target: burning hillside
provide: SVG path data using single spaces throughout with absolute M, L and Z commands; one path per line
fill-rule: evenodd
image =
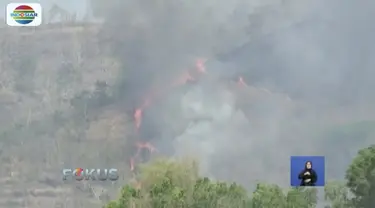
M 179 76 L 162 86 L 152 89 L 143 96 L 141 104 L 135 109 L 133 116 L 137 140 L 134 145 L 136 149 L 135 153 L 130 160 L 130 168 L 133 172 L 138 162 L 148 160 L 149 156 L 144 156 L 157 152 L 164 153 L 159 151 L 154 145 L 154 142 L 158 143 L 162 136 L 160 133 L 165 128 L 158 125 L 163 121 L 154 118 L 152 119 L 147 119 L 145 115 L 150 112 L 153 111 L 152 108 L 155 103 L 164 102 L 176 89 L 190 84 L 194 84 L 188 86 L 196 86 L 209 85 L 217 91 L 227 91 L 236 96 L 234 105 L 236 109 L 239 108 L 246 112 L 246 108 L 253 108 L 248 102 L 241 102 L 241 101 L 250 99 L 259 100 L 272 96 L 271 92 L 265 89 L 260 89 L 249 86 L 245 81 L 243 77 L 239 76 L 234 80 L 225 80 L 212 78 L 210 71 L 206 69 L 205 65 L 206 59 L 198 59 L 194 67 L 185 71 Z M 186 131 L 192 123 L 211 120 L 210 116 L 195 116 L 190 113 L 182 131 Z M 288 97 L 284 97 L 281 98 L 288 102 L 289 102 Z M 206 96 L 209 98 L 213 94 L 208 93 Z M 174 135 L 171 137 L 175 137 L 180 135 Z

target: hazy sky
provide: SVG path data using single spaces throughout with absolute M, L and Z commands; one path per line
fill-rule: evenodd
M 86 5 L 87 5 L 85 0 L 81 1 L 71 0 L 65 0 L 63 1 L 59 1 L 58 4 L 60 6 L 68 11 L 72 13 L 76 12 L 80 17 L 84 15 L 86 10 Z M 6 8 L 6 4 L 14 2 L 15 3 L 19 2 L 26 3 L 39 3 L 41 4 L 43 9 L 47 10 L 50 8 L 54 1 L 48 0 L 26 0 L 20 1 L 4 0 L 0 0 L 0 6 L 5 9 L 2 10 L 5 11 L 1 13 L 1 17 L 4 17 L 5 12 Z

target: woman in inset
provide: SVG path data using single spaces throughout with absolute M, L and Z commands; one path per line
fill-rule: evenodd
M 315 185 L 317 181 L 317 176 L 316 172 L 312 169 L 312 163 L 311 161 L 307 161 L 305 164 L 305 169 L 302 171 L 301 172 L 298 177 L 301 181 L 300 185 L 303 186 L 315 186 Z

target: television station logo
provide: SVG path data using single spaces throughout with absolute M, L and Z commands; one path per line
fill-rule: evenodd
M 7 24 L 10 26 L 33 26 L 33 27 L 41 25 L 42 21 L 42 9 L 40 4 L 38 3 L 11 3 L 7 5 L 6 13 Z
M 62 170 L 63 175 L 63 179 L 64 181 L 68 180 L 72 180 L 83 181 L 81 180 L 105 181 L 107 180 L 114 181 L 118 180 L 119 176 L 118 169 L 112 168 L 107 169 L 99 168 L 66 168 Z

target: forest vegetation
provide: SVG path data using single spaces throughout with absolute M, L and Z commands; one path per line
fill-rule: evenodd
M 190 1 L 185 4 L 177 1 L 116 1 L 111 4 L 106 1 L 92 0 L 93 14 L 102 21 L 77 20 L 77 15 L 68 13 L 56 5 L 52 6 L 50 14 L 59 14 L 63 22 L 50 22 L 37 28 L 1 28 L 0 51 L 0 207 L 13 208 L 62 207 L 81 208 L 90 207 L 125 208 L 213 207 L 294 208 L 373 208 L 375 196 L 375 139 L 374 54 L 373 47 L 374 24 L 358 24 L 372 18 L 374 8 L 361 2 L 314 1 L 315 5 L 292 0 L 254 5 L 248 2 L 230 1 Z M 326 188 L 288 188 L 289 156 L 302 154 L 326 156 Z M 121 173 L 119 181 L 112 183 L 99 183 L 88 181 L 80 183 L 66 183 L 61 180 L 61 168 L 92 167 L 117 167 Z M 180 75 L 187 75 L 180 86 Z M 139 128 L 138 119 L 143 118 Z
M 119 199 L 111 202 L 105 207 L 110 208 L 140 207 L 161 208 L 172 208 L 176 207 L 203 208 L 203 207 L 212 208 L 220 207 L 227 208 L 231 207 L 242 208 L 313 208 L 317 207 L 334 208 L 372 208 L 375 203 L 374 195 L 375 185 L 375 145 L 370 147 L 360 150 L 348 168 L 345 174 L 346 181 L 328 181 L 322 191 L 315 187 L 297 187 L 285 189 L 275 184 L 258 183 L 255 190 L 251 194 L 239 184 L 233 183 L 218 182 L 205 177 L 199 177 L 197 169 L 197 165 L 194 161 L 184 160 L 158 159 L 142 167 L 137 184 L 131 184 L 124 187 L 121 192 Z M 318 198 L 318 191 L 324 192 L 324 197 Z

